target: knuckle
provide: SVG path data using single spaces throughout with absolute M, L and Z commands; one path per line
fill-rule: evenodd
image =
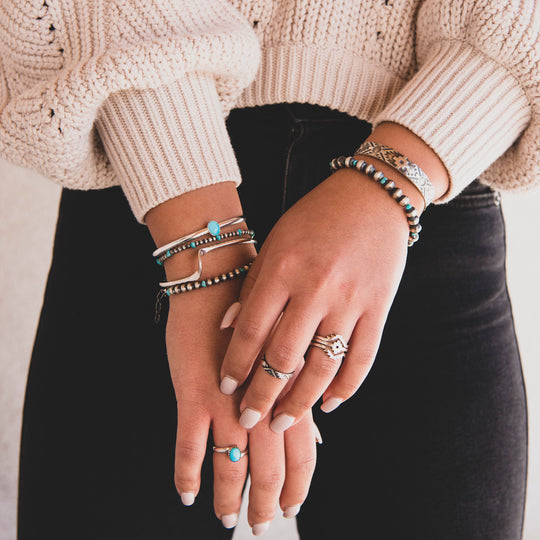
M 303 477 L 311 477 L 315 469 L 316 465 L 316 455 L 304 455 L 306 456 L 301 456 L 297 462 L 295 462 L 295 473 Z
M 294 395 L 289 395 L 288 404 L 287 402 L 287 407 L 295 411 L 295 418 L 298 418 L 302 412 L 306 411 L 311 408 L 312 404 L 311 401 L 302 395 L 298 396 Z
M 179 494 L 186 492 L 197 492 L 198 483 L 196 479 L 188 477 L 180 473 L 175 472 L 174 478 L 174 482 L 176 489 Z
M 333 377 L 336 373 L 340 364 L 340 360 L 334 360 L 330 358 L 325 355 L 325 356 L 316 362 L 313 369 L 315 374 L 320 378 L 327 379 Z
M 299 355 L 293 348 L 286 344 L 282 343 L 270 348 L 266 356 L 270 364 L 277 369 L 283 370 L 296 363 L 295 360 Z
M 215 480 L 225 485 L 232 485 L 243 484 L 245 477 L 245 472 L 238 468 L 228 468 L 215 473 Z
M 339 381 L 336 390 L 336 394 L 340 396 L 340 397 L 344 399 L 348 399 L 354 395 L 359 388 L 359 384 L 346 381 Z
M 263 493 L 269 493 L 273 494 L 280 491 L 281 487 L 283 483 L 283 475 L 279 472 L 274 472 L 259 478 L 252 479 L 252 488 Z
M 199 446 L 193 442 L 187 441 L 179 441 L 176 446 L 176 455 L 177 463 L 181 463 L 181 464 L 198 462 L 200 458 L 201 451 Z
M 258 322 L 250 319 L 244 320 L 236 325 L 235 331 L 240 339 L 245 342 L 257 342 L 262 334 L 261 326 Z

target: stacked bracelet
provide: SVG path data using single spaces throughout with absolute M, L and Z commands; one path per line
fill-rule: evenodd
M 256 241 L 252 238 L 246 240 L 241 238 L 235 238 L 213 245 L 200 248 L 197 253 L 198 265 L 197 269 L 193 274 L 177 280 L 166 282 L 161 282 L 160 286 L 165 288 L 190 282 L 194 282 L 202 277 L 202 257 L 207 253 L 227 246 L 249 244 L 256 244 Z
M 372 141 L 368 141 L 361 144 L 355 151 L 355 155 L 363 155 L 377 158 L 405 176 L 419 190 L 423 197 L 424 201 L 424 209 L 433 201 L 434 195 L 434 188 L 425 172 L 417 165 L 409 160 L 408 158 L 392 148 Z
M 218 242 L 225 239 L 237 236 L 242 237 L 248 237 L 253 238 L 255 234 L 253 230 L 238 229 L 234 231 L 222 233 L 222 232 L 214 236 L 207 237 L 196 240 L 189 239 L 188 241 L 168 250 L 162 255 L 156 259 L 156 264 L 161 265 L 169 258 L 175 254 L 180 253 L 185 250 L 194 249 L 200 246 L 215 242 Z
M 209 235 L 215 237 L 219 236 L 222 227 L 236 225 L 245 222 L 245 218 L 241 216 L 232 218 L 219 223 L 213 220 L 208 223 L 206 227 L 195 232 L 175 240 L 155 250 L 152 254 L 154 258 L 159 259 L 168 252 L 184 244 L 188 244 L 197 239 L 203 236 Z
M 249 262 L 249 263 L 222 274 L 206 279 L 193 281 L 163 288 L 159 291 L 156 298 L 155 315 L 155 319 L 156 323 L 159 322 L 161 309 L 161 304 L 163 299 L 172 295 L 180 294 L 203 288 L 205 288 L 246 275 L 253 262 Z
M 383 172 L 376 170 L 374 166 L 369 164 L 362 160 L 351 157 L 345 157 L 341 156 L 332 160 L 330 164 L 331 169 L 335 170 L 343 168 L 352 168 L 367 175 L 383 187 L 389 194 L 403 209 L 406 215 L 409 229 L 408 247 L 412 246 L 419 238 L 419 234 L 422 228 L 419 222 L 419 216 L 417 211 L 407 196 L 403 194 L 402 190 L 396 186 L 394 182 L 386 177 Z

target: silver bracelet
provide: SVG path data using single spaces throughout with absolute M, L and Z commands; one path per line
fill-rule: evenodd
M 408 158 L 392 148 L 372 141 L 368 141 L 361 144 L 355 151 L 355 155 L 364 155 L 374 157 L 382 161 L 402 174 L 409 179 L 422 194 L 424 201 L 424 209 L 433 201 L 434 195 L 434 188 L 425 172 L 417 165 L 409 160 Z
M 218 235 L 222 227 L 230 226 L 245 222 L 245 218 L 243 216 L 235 217 L 219 223 L 211 220 L 206 227 L 195 232 L 182 237 L 156 249 L 152 254 L 153 258 L 158 258 L 169 250 L 170 250 L 180 245 L 194 240 L 208 234 L 214 236 Z
M 192 274 L 184 278 L 167 282 L 160 282 L 159 285 L 163 288 L 174 287 L 174 286 L 196 281 L 202 276 L 202 257 L 207 253 L 214 250 L 231 245 L 256 244 L 256 240 L 252 239 L 246 239 L 239 237 L 219 243 L 207 246 L 199 249 L 197 254 L 198 262 L 197 270 Z

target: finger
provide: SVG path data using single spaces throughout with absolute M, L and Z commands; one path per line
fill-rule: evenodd
M 236 403 L 231 403 L 230 410 L 223 418 L 216 418 L 213 422 L 213 435 L 214 445 L 221 449 L 233 446 L 239 450 L 231 450 L 230 454 L 214 452 L 213 458 L 214 472 L 214 508 L 216 515 L 222 522 L 225 528 L 231 528 L 237 525 L 242 498 L 242 493 L 247 475 L 249 453 L 241 458 L 239 454 L 247 449 L 248 439 L 247 431 L 240 427 L 235 417 L 237 407 Z
M 248 521 L 255 536 L 260 536 L 267 531 L 275 515 L 285 476 L 285 455 L 283 435 L 272 432 L 269 428 L 267 421 L 262 421 L 249 434 L 250 447 L 249 452 L 249 462 L 251 481 L 249 496 L 248 515 Z
M 311 345 L 306 355 L 306 361 L 303 368 L 291 389 L 278 404 L 273 413 L 274 418 L 271 423 L 271 429 L 275 431 L 282 431 L 289 428 L 292 424 L 304 416 L 313 406 L 321 396 L 338 372 L 343 360 L 343 355 L 340 346 L 347 343 L 354 328 L 357 320 L 357 313 L 332 315 L 324 319 L 317 330 L 318 336 L 327 337 L 338 334 L 340 335 L 332 339 L 327 347 L 330 356 L 321 348 Z
M 235 328 L 226 353 L 221 370 L 221 390 L 225 393 L 230 394 L 235 391 L 237 387 L 243 383 L 249 374 L 252 366 L 277 320 L 284 308 L 288 299 L 288 291 L 284 284 L 277 284 L 270 274 L 267 278 L 265 273 L 261 272 L 254 283 L 248 299 L 242 302 L 242 307 L 236 321 Z
M 240 405 L 242 412 L 240 419 L 240 424 L 247 429 L 252 428 L 258 420 L 266 415 L 274 405 L 278 396 L 287 382 L 285 379 L 276 377 L 281 373 L 286 374 L 294 372 L 302 361 L 314 332 L 321 319 L 318 303 L 307 304 L 293 298 L 287 306 L 264 352 L 264 360 L 271 369 L 265 370 L 262 366 L 256 368 Z
M 297 515 L 307 495 L 316 464 L 316 440 L 320 435 L 315 425 L 310 411 L 302 420 L 285 432 L 284 437 L 286 464 L 286 473 L 284 485 L 280 497 L 280 504 L 284 517 L 291 518 Z
M 354 395 L 367 376 L 374 362 L 380 343 L 387 315 L 386 311 L 381 313 L 371 312 L 364 314 L 358 321 L 352 334 L 347 355 L 339 372 L 324 393 L 321 408 L 324 412 L 330 412 L 334 410 L 344 401 Z
M 195 404 L 179 402 L 178 422 L 175 453 L 175 485 L 184 505 L 189 506 L 193 503 L 200 487 L 200 474 L 203 460 L 205 455 L 210 419 L 206 412 Z

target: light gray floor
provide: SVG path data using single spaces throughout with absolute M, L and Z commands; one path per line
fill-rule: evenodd
M 35 174 L 0 161 L 0 276 L 0 419 L 0 539 L 15 540 L 16 493 L 18 450 L 22 404 L 27 368 L 49 264 L 60 188 Z M 505 196 L 503 200 L 508 229 L 508 264 L 509 282 L 528 391 L 530 424 L 530 457 L 528 499 L 524 540 L 540 540 L 540 343 L 538 330 L 540 290 L 540 244 L 538 240 L 540 229 L 540 189 L 528 194 Z M 269 540 L 293 540 L 298 538 L 294 521 L 277 518 L 265 537 Z M 246 540 L 252 536 L 243 512 L 233 540 Z

